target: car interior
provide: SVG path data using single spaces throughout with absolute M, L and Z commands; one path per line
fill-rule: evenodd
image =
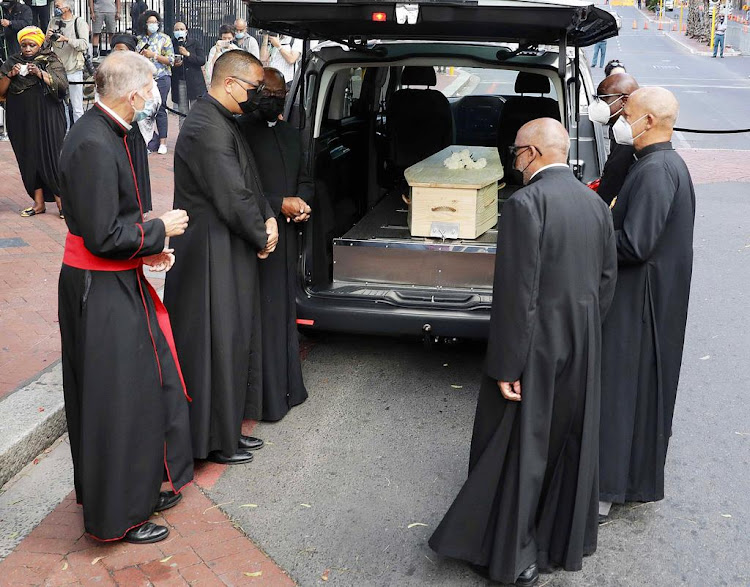
M 452 282 L 442 268 L 415 279 L 414 263 L 403 260 L 404 273 L 393 270 L 384 273 L 383 267 L 407 254 L 409 248 L 424 250 L 434 239 L 412 238 L 408 228 L 406 198 L 409 190 L 403 170 L 450 145 L 497 147 L 506 176 L 499 186 L 499 212 L 503 202 L 522 185 L 520 174 L 513 171 L 508 152 L 518 130 L 528 121 L 545 116 L 561 120 L 561 82 L 555 71 L 462 67 L 460 72 L 451 65 L 422 63 L 371 65 L 362 67 L 330 66 L 321 79 L 316 108 L 314 163 L 318 215 L 313 215 L 312 241 L 306 244 L 306 283 L 311 289 L 349 288 L 353 282 L 375 282 L 414 286 L 491 288 L 492 267 L 497 237 L 495 228 L 471 241 L 442 242 L 443 250 L 488 253 L 486 260 L 472 259 L 484 276 L 462 274 Z M 356 260 L 350 259 L 354 247 L 365 244 L 368 249 L 358 249 Z M 455 82 L 460 77 L 464 82 L 459 88 Z

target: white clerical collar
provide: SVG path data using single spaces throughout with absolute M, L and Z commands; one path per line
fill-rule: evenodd
M 267 124 L 269 128 L 271 128 L 275 127 L 278 121 L 279 120 L 274 120 L 276 121 L 267 121 Z
M 552 163 L 554 164 L 549 164 L 542 167 L 532 174 L 529 180 L 533 179 L 536 175 L 545 170 L 549 168 L 556 167 L 567 167 L 569 166 L 565 163 Z
M 129 132 L 132 128 L 132 125 L 128 123 L 120 116 L 110 108 L 104 104 L 100 99 L 97 103 L 102 109 L 114 119 Z

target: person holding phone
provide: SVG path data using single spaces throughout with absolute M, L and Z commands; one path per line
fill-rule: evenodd
M 214 65 L 217 59 L 226 52 L 234 50 L 242 50 L 235 42 L 234 29 L 231 25 L 224 24 L 219 28 L 219 39 L 209 52 L 205 67 L 206 83 L 210 88 Z

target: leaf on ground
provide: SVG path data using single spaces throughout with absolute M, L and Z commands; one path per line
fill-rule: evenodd
M 105 557 L 102 556 L 94 558 L 91 562 L 91 565 L 94 565 L 100 561 Z
M 728 514 L 721 514 L 722 517 L 727 518 L 732 518 L 732 515 Z
M 244 572 L 243 574 L 248 577 L 258 577 L 262 576 L 263 572 L 261 571 L 258 571 L 254 572 Z
M 735 434 L 742 436 L 750 436 L 750 432 L 743 432 L 735 431 Z
M 443 367 L 448 367 L 449 365 L 450 364 L 447 363 L 443 364 Z
M 416 527 L 427 527 L 427 524 L 423 523 L 416 522 L 408 525 L 407 528 L 410 529 Z
M 464 387 L 461 385 L 457 385 L 453 384 L 450 386 L 454 389 L 461 389 Z
M 256 504 L 244 504 L 239 507 L 243 508 L 256 508 L 259 506 Z
M 167 557 L 160 560 L 161 563 L 165 563 L 169 561 L 172 557 L 174 555 L 169 555 L 171 556 L 167 556 Z
M 307 508 L 311 508 L 312 506 L 309 504 L 305 503 L 301 503 L 300 506 Z
M 39 411 L 40 413 L 45 411 L 45 408 L 43 407 L 39 407 L 38 409 L 38 413 Z
M 68 569 L 69 565 L 67 561 L 65 561 L 62 567 L 62 571 L 64 571 Z
M 710 355 L 706 355 L 702 357 L 701 356 L 700 360 L 706 360 L 710 359 L 711 356 Z
M 328 581 L 329 579 L 330 569 L 327 569 L 322 573 L 321 578 L 324 581 Z

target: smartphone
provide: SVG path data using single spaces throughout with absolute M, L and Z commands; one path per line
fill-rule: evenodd
M 217 42 L 217 46 L 222 47 L 228 47 L 231 41 L 227 40 L 220 40 Z

